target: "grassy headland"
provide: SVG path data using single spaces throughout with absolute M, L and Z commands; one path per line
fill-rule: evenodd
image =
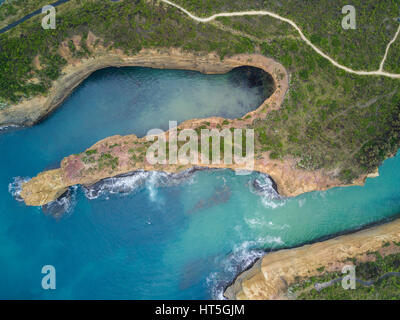
M 241 53 L 260 53 L 281 62 L 288 70 L 291 77 L 290 88 L 282 107 L 255 121 L 250 126 L 256 130 L 256 154 L 269 151 L 271 159 L 297 158 L 299 167 L 309 170 L 324 168 L 330 170 L 345 183 L 350 182 L 362 174 L 373 172 L 387 156 L 396 153 L 400 145 L 400 81 L 383 77 L 352 75 L 336 68 L 303 43 L 291 27 L 279 21 L 266 17 L 252 17 L 224 18 L 210 24 L 196 23 L 178 10 L 154 0 L 125 0 L 117 2 L 94 0 L 73 0 L 57 8 L 57 28 L 53 30 L 42 30 L 40 21 L 41 17 L 35 17 L 0 36 L 0 107 L 6 110 L 23 99 L 46 94 L 55 79 L 60 77 L 62 69 L 67 63 L 58 50 L 62 42 L 67 40 L 69 49 L 76 58 L 86 58 L 94 54 L 86 44 L 89 31 L 96 35 L 108 49 L 122 49 L 126 54 L 134 55 L 144 48 L 179 48 L 192 52 L 216 52 L 222 58 Z M 374 70 L 378 67 L 386 46 L 394 34 L 398 24 L 395 19 L 399 14 L 395 1 L 352 1 L 358 11 L 357 30 L 342 30 L 341 25 L 341 9 L 347 2 L 322 0 L 312 2 L 296 0 L 290 0 L 280 5 L 278 1 L 178 0 L 179 4 L 201 16 L 216 12 L 258 9 L 262 8 L 273 11 L 296 22 L 311 41 L 339 62 L 355 69 Z M 391 49 L 386 66 L 387 70 L 398 71 L 399 40 Z M 81 40 L 78 46 L 71 39 L 78 34 Z M 42 1 L 30 1 L 30 5 L 40 7 Z

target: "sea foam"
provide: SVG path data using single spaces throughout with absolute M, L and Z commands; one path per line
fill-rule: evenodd
M 258 177 L 254 179 L 250 185 L 250 191 L 255 194 L 259 195 L 262 203 L 264 207 L 275 209 L 276 208 L 284 205 L 286 202 L 284 197 L 280 196 L 276 189 L 276 185 L 275 184 L 269 175 L 265 174 L 259 173 Z
M 8 188 L 9 193 L 14 197 L 17 201 L 22 202 L 24 201 L 20 194 L 22 190 L 22 185 L 30 180 L 32 178 L 26 177 L 14 177 L 13 180 L 13 182 L 9 183 Z
M 157 188 L 166 187 L 180 184 L 193 182 L 192 178 L 197 169 L 190 169 L 177 173 L 170 173 L 155 171 L 145 171 L 141 170 L 128 174 L 105 179 L 87 187 L 82 187 L 86 197 L 91 200 L 104 196 L 108 196 L 110 194 L 129 195 L 139 190 L 145 186 L 148 190 L 150 199 L 155 201 L 157 196 Z
M 238 275 L 246 270 L 265 254 L 264 250 L 256 249 L 268 246 L 272 248 L 284 245 L 284 243 L 280 237 L 267 236 L 265 237 L 260 237 L 253 241 L 245 241 L 238 245 L 234 245 L 232 252 L 221 260 L 216 263 L 222 271 L 220 272 L 214 272 L 209 275 L 206 280 L 207 284 L 210 289 L 212 299 L 219 300 L 224 300 L 225 298 L 223 295 L 225 289 L 234 279 Z
M 42 206 L 42 209 L 45 214 L 50 215 L 58 219 L 62 217 L 66 217 L 66 215 L 72 212 L 77 202 L 76 197 L 78 186 L 72 186 L 59 198 L 49 203 Z

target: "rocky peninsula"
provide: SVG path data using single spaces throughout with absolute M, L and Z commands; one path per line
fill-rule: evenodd
M 275 92 L 255 110 L 238 119 L 228 120 L 218 117 L 188 120 L 179 125 L 177 130 L 205 127 L 211 128 L 250 128 L 254 120 L 265 117 L 269 111 L 280 107 L 284 99 L 289 86 L 289 76 L 285 68 L 275 61 L 260 55 L 238 55 L 221 60 L 218 56 L 209 54 L 197 55 L 173 49 L 156 51 L 144 50 L 138 55 L 129 57 L 120 52 L 105 51 L 94 58 L 72 62 L 64 71 L 64 76 L 56 82 L 49 95 L 26 101 L 0 114 L 2 123 L 31 125 L 47 116 L 66 98 L 73 89 L 95 70 L 110 66 L 138 66 L 195 70 L 205 73 L 225 73 L 239 66 L 251 66 L 259 68 L 269 73 L 275 82 Z M 400 241 L 400 220 L 392 223 L 322 242 L 293 249 L 283 250 L 268 254 L 256 262 L 252 268 L 237 277 L 236 281 L 225 291 L 225 296 L 230 299 L 285 299 L 288 286 L 299 279 L 319 274 L 321 267 L 331 270 L 337 270 L 347 259 L 364 256 L 369 251 L 378 250 L 387 241 Z M 66 192 L 70 186 L 79 184 L 88 186 L 104 179 L 140 170 L 151 171 L 177 172 L 189 169 L 193 165 L 153 165 L 147 162 L 145 152 L 148 142 L 146 138 L 130 135 L 109 137 L 98 142 L 80 154 L 68 156 L 61 161 L 60 168 L 40 173 L 22 186 L 21 196 L 27 205 L 38 206 L 47 204 L 55 200 Z M 295 196 L 305 192 L 321 190 L 343 185 L 332 172 L 324 170 L 309 171 L 298 168 L 296 159 L 287 158 L 283 161 L 271 159 L 268 152 L 256 155 L 254 170 L 269 174 L 276 184 L 279 194 L 287 196 Z M 198 167 L 241 169 L 239 165 L 216 165 L 199 163 Z M 353 184 L 362 184 L 368 176 L 362 176 Z
M 189 18 L 178 9 L 155 1 L 95 1 L 77 2 L 60 8 L 56 29 L 44 34 L 38 19 L 24 24 L 2 37 L 1 63 L 4 77 L 0 108 L 0 126 L 32 126 L 50 115 L 84 79 L 97 70 L 109 67 L 139 66 L 144 67 L 193 70 L 208 74 L 221 74 L 242 66 L 256 67 L 268 73 L 275 83 L 275 92 L 255 110 L 233 120 L 216 117 L 188 120 L 178 125 L 177 130 L 190 129 L 259 129 L 256 147 L 254 170 L 268 174 L 274 180 L 278 192 L 285 196 L 295 196 L 307 192 L 348 185 L 362 185 L 368 177 L 378 176 L 378 172 L 372 173 L 385 159 L 399 150 L 399 98 L 397 74 L 396 48 L 393 26 L 387 18 L 394 10 L 389 6 L 383 6 L 382 15 L 373 15 L 367 28 L 348 37 L 331 38 L 335 31 L 338 9 L 323 2 L 304 19 L 304 6 L 280 5 L 270 8 L 285 17 L 290 11 L 291 19 L 269 20 L 269 29 L 265 30 L 265 21 L 260 19 L 228 18 L 204 24 L 204 18 Z M 247 271 L 238 276 L 224 294 L 228 299 L 288 299 L 288 288 L 302 280 L 321 275 L 322 271 L 335 272 L 355 260 L 369 260 L 371 252 L 389 253 L 400 248 L 400 220 L 325 241 L 266 254 Z M 194 166 L 179 164 L 162 165 L 149 163 L 145 155 L 149 145 L 147 138 L 133 135 L 107 137 L 79 153 L 64 157 L 57 169 L 43 172 L 24 183 L 18 193 L 28 206 L 43 206 L 64 195 L 74 185 L 90 186 L 104 179 L 143 170 L 150 171 L 181 172 Z M 196 167 L 243 169 L 240 165 L 198 163 Z M 297 28 L 297 33 L 282 28 L 282 20 Z M 26 234 L 21 245 L 16 241 L 12 248 L 25 248 Z M 360 50 L 357 57 L 351 53 L 354 42 Z M 313 24 L 325 27 L 314 30 L 306 29 Z M 380 31 L 383 20 L 386 27 L 384 36 Z M 11 219 L 10 230 L 20 230 L 14 225 Z M 379 71 L 370 71 L 380 62 Z M 227 7 L 232 4 L 227 1 L 220 6 Z M 48 246 L 49 237 L 41 239 Z M 335 52 L 338 47 L 344 48 L 343 52 Z M 260 6 L 255 2 L 246 7 Z
M 260 107 L 238 119 L 228 120 L 218 117 L 188 120 L 178 126 L 178 130 L 191 128 L 196 129 L 206 127 L 210 129 L 239 128 L 251 127 L 254 120 L 265 118 L 269 111 L 279 109 L 289 88 L 289 75 L 284 67 L 274 60 L 258 54 L 231 56 L 222 60 L 215 54 L 196 54 L 175 49 L 143 50 L 138 55 L 128 56 L 119 50 L 113 50 L 93 45 L 97 40 L 93 34 L 88 35 L 88 46 L 96 53 L 89 59 L 76 59 L 70 54 L 66 41 L 61 47 L 60 52 L 69 63 L 63 70 L 63 76 L 55 82 L 48 95 L 27 100 L 0 112 L 0 124 L 5 125 L 33 125 L 50 114 L 78 85 L 94 71 L 111 66 L 140 66 L 144 67 L 193 70 L 209 74 L 222 74 L 241 66 L 250 66 L 259 68 L 271 75 L 275 84 L 275 91 Z M 60 168 L 41 173 L 23 185 L 21 195 L 27 205 L 38 206 L 46 204 L 56 199 L 66 191 L 68 187 L 78 184 L 90 185 L 104 179 L 139 170 L 176 172 L 188 169 L 191 165 L 150 165 L 145 158 L 146 137 L 140 138 L 134 135 L 115 136 L 104 139 L 80 154 L 67 157 L 61 161 Z M 256 154 L 254 170 L 269 174 L 277 185 L 278 192 L 285 196 L 295 196 L 305 192 L 327 189 L 344 184 L 335 175 L 335 171 L 329 171 L 324 169 L 311 171 L 298 168 L 296 159 L 287 157 L 283 161 L 270 159 L 268 152 Z M 241 169 L 240 165 L 216 165 L 199 163 L 199 167 Z M 367 176 L 362 176 L 353 184 L 362 184 Z M 78 45 L 81 39 L 77 38 L 73 41 Z
M 275 82 L 275 92 L 255 110 L 238 119 L 228 120 L 218 117 L 188 120 L 178 126 L 178 130 L 206 127 L 211 128 L 242 128 L 251 127 L 253 121 L 259 118 L 265 118 L 269 111 L 280 108 L 289 87 L 289 75 L 284 67 L 277 62 L 261 55 L 238 55 L 221 60 L 217 55 L 210 54 L 198 55 L 174 49 L 162 50 L 142 50 L 137 56 L 125 56 L 122 52 L 106 50 L 89 59 L 74 60 L 69 56 L 68 49 L 64 46 L 63 56 L 70 60 L 61 78 L 55 82 L 53 87 L 47 96 L 33 98 L 0 113 L 0 120 L 3 125 L 33 125 L 48 115 L 87 77 L 96 70 L 110 66 L 141 66 L 148 67 L 196 70 L 205 73 L 225 73 L 239 66 L 251 66 L 259 68 L 270 74 Z M 286 299 L 287 288 L 297 280 L 319 274 L 322 266 L 327 270 L 337 270 L 347 259 L 365 256 L 367 252 L 380 249 L 386 241 L 400 241 L 400 221 L 382 226 L 295 249 L 283 250 L 266 255 L 255 263 L 253 267 L 236 278 L 235 282 L 225 291 L 225 296 L 230 299 Z M 66 192 L 70 186 L 79 184 L 88 186 L 104 179 L 140 170 L 153 171 L 177 172 L 189 169 L 192 165 L 152 165 L 147 162 L 144 152 L 148 142 L 145 137 L 138 138 L 135 134 L 126 136 L 112 136 L 98 142 L 80 154 L 71 155 L 61 161 L 60 168 L 40 173 L 22 186 L 21 196 L 28 206 L 39 206 L 47 204 L 55 200 Z M 305 192 L 321 190 L 343 185 L 332 172 L 324 170 L 309 171 L 298 168 L 296 159 L 286 157 L 284 161 L 271 159 L 268 152 L 256 155 L 254 170 L 269 174 L 276 184 L 279 194 L 287 196 L 295 196 Z M 239 165 L 216 165 L 199 163 L 199 167 L 240 169 Z M 362 176 L 353 184 L 362 184 L 368 176 Z

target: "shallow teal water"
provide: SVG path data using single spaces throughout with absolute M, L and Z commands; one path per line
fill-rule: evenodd
M 222 288 L 242 269 L 263 253 L 259 250 L 294 246 L 340 232 L 392 217 L 400 212 L 400 156 L 386 160 L 380 169 L 380 178 L 368 180 L 365 187 L 336 188 L 325 192 L 315 192 L 288 199 L 282 199 L 275 193 L 267 176 L 255 173 L 249 176 L 237 176 L 230 170 L 200 171 L 173 176 L 160 173 L 140 173 L 127 177 L 108 180 L 89 190 L 78 187 L 71 189 L 71 198 L 65 203 L 69 210 L 60 220 L 38 208 L 30 208 L 14 199 L 19 185 L 17 177 L 31 177 L 46 168 L 55 167 L 63 156 L 81 151 L 100 139 L 113 134 L 136 133 L 143 136 L 148 129 L 156 127 L 166 128 L 169 120 L 183 120 L 185 116 L 198 117 L 214 114 L 235 117 L 255 108 L 262 99 L 259 87 L 249 87 L 245 74 L 240 72 L 219 76 L 207 76 L 192 72 L 135 68 L 101 70 L 85 81 L 60 109 L 43 122 L 32 128 L 6 132 L 0 135 L 0 242 L 0 298 L 47 299 L 101 299 L 105 298 L 140 299 L 200 299 L 221 297 Z M 46 291 L 41 288 L 41 267 L 48 264 L 54 265 L 57 272 L 57 290 Z M 263 188 L 256 190 L 253 185 L 256 178 Z

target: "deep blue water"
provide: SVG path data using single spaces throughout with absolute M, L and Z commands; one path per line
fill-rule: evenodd
M 230 170 L 202 171 L 179 176 L 172 176 L 160 173 L 140 173 L 129 177 L 105 181 L 101 190 L 85 190 L 80 187 L 72 188 L 67 213 L 59 220 L 37 207 L 27 207 L 12 196 L 18 189 L 19 177 L 32 177 L 44 169 L 56 167 L 64 156 L 82 151 L 97 141 L 109 135 L 134 133 L 142 137 L 151 128 L 168 128 L 168 120 L 177 120 L 214 115 L 237 117 L 258 106 L 263 99 L 260 86 L 251 87 L 243 71 L 235 71 L 225 75 L 203 75 L 195 72 L 138 68 L 109 68 L 95 73 L 80 86 L 56 112 L 43 122 L 31 128 L 6 131 L 0 136 L 0 298 L 45 299 L 117 299 L 200 299 L 220 297 L 223 288 L 239 270 L 261 255 L 260 249 L 291 247 L 326 236 L 391 217 L 400 212 L 400 156 L 386 160 L 380 169 L 380 178 L 368 179 L 365 187 L 336 188 L 325 192 L 313 192 L 289 199 L 282 199 L 274 192 L 268 177 L 257 173 L 247 176 L 237 176 Z M 57 290 L 48 291 L 41 289 L 42 266 L 52 264 L 57 271 Z M 264 191 L 256 191 L 252 186 L 255 179 L 264 185 Z

